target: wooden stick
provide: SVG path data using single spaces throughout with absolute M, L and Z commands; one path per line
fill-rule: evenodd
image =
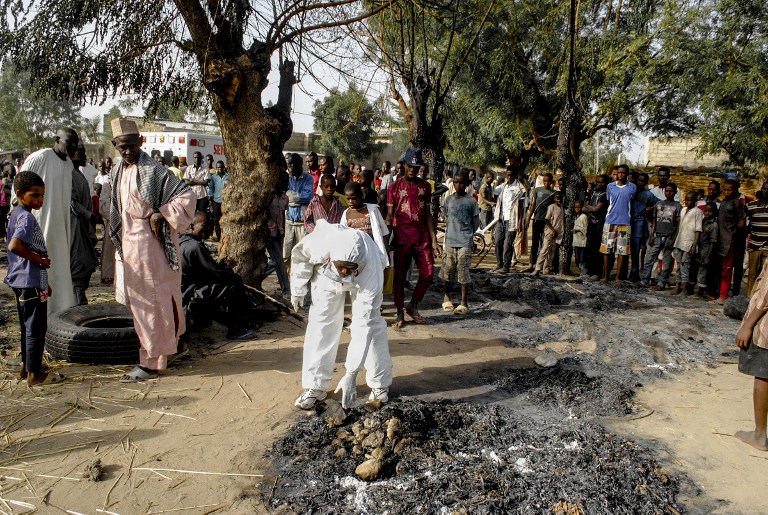
M 585 293 L 585 292 L 576 288 L 567 282 L 566 281 L 566 286 L 572 289 L 582 295 L 586 294 Z
M 281 311 L 298 320 L 304 321 L 304 318 L 299 314 L 287 307 L 284 303 L 277 300 L 270 296 L 264 292 L 258 289 L 246 284 L 245 288 L 250 290 L 262 296 Z
M 104 505 L 103 505 L 105 510 L 106 510 L 109 504 L 109 498 L 111 493 L 114 489 L 119 481 L 121 480 L 125 473 L 121 473 L 119 477 L 117 478 L 108 491 L 105 498 Z
M 222 506 L 222 504 L 208 504 L 206 505 L 201 505 L 174 509 L 146 512 L 146 515 L 149 515 L 165 513 L 197 509 L 202 508 Z
M 631 417 L 603 417 L 604 420 L 617 421 L 632 421 L 642 419 L 651 415 L 656 411 L 651 409 L 650 411 L 642 415 Z
M 250 396 L 239 382 L 237 384 L 245 396 L 249 401 L 250 402 L 252 402 L 252 400 Z
M 158 413 L 164 415 L 174 416 L 188 419 L 193 420 L 198 420 L 195 418 L 179 414 L 175 414 L 173 413 L 156 410 L 150 410 L 150 412 L 153 412 Z
M 211 399 L 212 400 L 217 396 L 221 389 L 223 385 L 223 376 L 220 376 L 220 384 L 218 388 L 214 394 Z
M 186 470 L 166 468 L 155 468 L 139 467 L 135 467 L 131 470 L 141 470 L 154 472 L 158 471 L 182 473 L 204 475 L 221 476 L 248 477 L 263 477 L 263 474 L 254 474 L 232 473 L 213 472 L 201 471 Z M 210 506 L 216 506 L 215 504 Z

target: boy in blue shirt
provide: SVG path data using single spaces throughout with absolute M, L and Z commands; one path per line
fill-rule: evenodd
M 4 282 L 10 286 L 15 294 L 20 323 L 22 368 L 19 375 L 22 379 L 26 378 L 29 385 L 57 382 L 63 378 L 60 374 L 44 372 L 42 362 L 47 324 L 47 301 L 52 289 L 48 286 L 47 270 L 51 264 L 47 251 L 42 231 L 31 211 L 38 210 L 42 207 L 45 194 L 45 186 L 41 177 L 33 172 L 25 171 L 18 174 L 13 182 L 19 204 L 13 211 L 9 220 L 7 241 L 8 271 Z
M 480 211 L 476 200 L 471 196 L 466 194 L 466 189 L 470 182 L 469 175 L 466 170 L 459 170 L 453 178 L 455 193 L 447 198 L 443 206 L 443 213 L 446 219 L 445 250 L 441 272 L 441 277 L 445 284 L 445 294 L 442 306 L 444 311 L 464 315 L 468 313 L 468 288 L 471 281 L 470 272 L 472 255 L 473 235 L 480 225 Z M 461 304 L 455 308 L 449 296 L 449 283 L 456 281 L 461 285 Z
M 622 164 L 616 168 L 616 181 L 607 185 L 606 193 L 609 205 L 605 220 L 600 251 L 603 255 L 604 262 L 602 282 L 608 282 L 613 265 L 613 257 L 615 253 L 617 267 L 616 282 L 619 284 L 624 258 L 631 254 L 631 214 L 632 202 L 637 191 L 636 185 L 628 181 L 629 169 L 628 165 Z

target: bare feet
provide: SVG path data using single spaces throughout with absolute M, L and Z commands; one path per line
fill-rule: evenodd
M 681 295 L 682 291 L 680 290 L 674 290 L 670 295 L 674 296 Z
M 600 282 L 604 283 L 608 283 L 608 277 L 604 277 L 600 279 Z
M 400 313 L 399 312 L 393 324 L 393 327 L 397 329 L 401 329 L 404 325 L 404 314 Z
M 749 445 L 759 450 L 764 451 L 768 451 L 768 441 L 764 434 L 761 438 L 756 435 L 755 431 L 737 431 L 734 435 L 736 438 Z
M 726 299 L 720 298 L 717 299 L 712 302 L 718 305 L 724 305 L 726 301 Z

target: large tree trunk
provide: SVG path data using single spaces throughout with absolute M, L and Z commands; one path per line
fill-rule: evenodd
M 563 200 L 564 220 L 564 230 L 563 243 L 560 248 L 560 273 L 569 273 L 571 264 L 570 260 L 572 253 L 573 227 L 575 218 L 574 213 L 574 202 L 579 199 L 584 191 L 584 177 L 579 165 L 579 158 L 578 151 L 580 142 L 581 126 L 581 120 L 575 107 L 568 101 L 560 114 L 556 159 L 557 168 L 561 171 L 565 180 L 565 196 Z
M 213 104 L 227 149 L 228 167 L 231 182 L 224 191 L 222 224 L 222 243 L 219 254 L 236 262 L 236 270 L 247 284 L 259 287 L 266 267 L 264 239 L 266 235 L 269 209 L 281 173 L 285 173 L 282 151 L 293 130 L 289 112 L 291 89 L 294 82 L 293 63 L 286 63 L 280 70 L 281 78 L 278 104 L 270 108 L 263 108 L 261 95 L 266 86 L 270 67 L 270 55 L 250 52 L 231 57 L 209 58 L 201 64 L 206 87 L 212 96 Z

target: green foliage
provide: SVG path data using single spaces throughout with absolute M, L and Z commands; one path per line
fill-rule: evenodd
M 383 121 L 383 114 L 380 108 L 375 108 L 362 91 L 358 90 L 353 83 L 347 91 L 341 92 L 335 88 L 331 90 L 329 96 L 323 100 L 315 102 L 313 111 L 315 131 L 321 133 L 321 137 L 318 147 L 321 153 L 334 156 L 341 162 L 350 162 L 366 160 L 381 147 L 374 140 L 376 128 L 381 126 Z
M 471 162 L 503 163 L 506 157 L 527 152 L 553 154 L 556 148 L 559 120 L 567 99 L 568 58 L 569 54 L 569 3 L 545 0 L 540 2 L 503 4 L 494 12 L 493 21 L 482 32 L 478 46 L 450 101 L 450 114 L 446 128 L 450 155 Z M 648 130 L 668 121 L 660 111 L 654 119 L 641 116 L 644 102 L 666 88 L 665 77 L 658 75 L 659 67 L 654 68 L 657 81 L 646 80 L 655 58 L 655 37 L 660 15 L 667 8 L 664 0 L 627 0 L 620 3 L 621 11 L 617 17 L 614 2 L 586 0 L 580 3 L 575 54 L 576 69 L 574 98 L 580 123 L 576 132 L 570 135 L 575 150 L 599 129 L 606 128 L 620 134 L 634 128 Z
M 158 0 L 130 3 L 118 0 L 105 0 L 84 2 L 71 0 L 49 3 L 32 0 L 23 5 L 9 0 L 3 3 L 5 13 L 0 30 L 0 52 L 6 62 L 13 62 L 21 69 L 30 71 L 35 78 L 33 86 L 36 91 L 80 103 L 88 101 L 98 103 L 110 97 L 126 93 L 135 93 L 150 99 L 151 103 L 162 100 L 175 104 L 188 97 L 198 79 L 192 54 L 180 50 L 174 39 L 184 29 L 174 3 Z
M 80 114 L 80 108 L 71 102 L 57 100 L 49 96 L 37 96 L 33 91 L 29 74 L 15 70 L 11 67 L 5 67 L 0 78 L 0 147 L 4 150 L 25 149 L 36 150 L 52 143 L 56 129 L 67 126 L 79 130 L 84 121 Z
M 693 5 L 685 14 L 684 22 L 674 36 L 668 35 L 663 49 L 667 60 L 678 64 L 680 100 L 690 106 L 692 132 L 702 139 L 699 154 L 726 151 L 732 164 L 739 167 L 748 167 L 768 163 L 768 60 L 765 55 L 768 44 L 768 4 L 757 0 L 710 0 Z

